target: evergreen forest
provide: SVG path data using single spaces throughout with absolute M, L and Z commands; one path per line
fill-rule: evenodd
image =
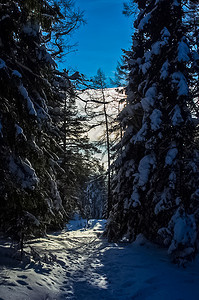
M 150 241 L 166 249 L 174 262 L 181 262 L 193 259 L 199 250 L 199 42 L 199 2 L 195 0 L 132 0 L 124 3 L 124 14 L 132 19 L 132 31 L 131 48 L 123 51 L 123 56 L 115 73 L 111 89 L 102 67 L 92 79 L 86 75 L 60 68 L 59 63 L 73 48 L 71 34 L 85 24 L 84 14 L 72 0 L 0 0 L 0 235 L 19 242 L 21 249 L 26 241 L 36 237 L 43 237 L 49 232 L 62 229 L 76 212 L 88 219 L 107 219 L 107 224 L 103 235 L 110 242 L 132 243 L 141 233 Z M 97 139 L 90 138 L 92 133 L 100 132 Z

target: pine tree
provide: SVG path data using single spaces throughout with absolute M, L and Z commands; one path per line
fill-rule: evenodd
M 114 191 L 115 195 L 116 208 L 112 213 L 112 219 L 108 228 L 109 238 L 121 238 L 125 235 L 127 239 L 135 239 L 138 233 L 143 233 L 151 240 L 162 244 L 168 247 L 168 251 L 176 259 L 180 260 L 187 256 L 193 255 L 196 250 L 198 231 L 198 189 L 199 153 L 195 143 L 196 126 L 193 119 L 194 97 L 192 92 L 193 74 L 197 72 L 195 66 L 195 45 L 189 43 L 187 31 L 190 27 L 185 14 L 184 2 L 179 0 L 145 1 L 137 1 L 140 12 L 134 24 L 136 29 L 133 39 L 132 51 L 128 54 L 129 72 L 129 84 L 127 90 L 127 105 L 120 116 L 125 126 L 125 134 L 121 146 L 122 152 L 120 159 L 116 161 L 117 183 Z
M 1 230 L 20 238 L 25 234 L 29 235 L 36 233 L 44 232 L 46 227 L 62 225 L 64 211 L 56 179 L 56 170 L 58 158 L 55 152 L 59 149 L 58 141 L 61 133 L 56 123 L 54 112 L 63 100 L 64 94 L 56 88 L 62 82 L 68 90 L 71 86 L 70 79 L 61 77 L 56 71 L 56 64 L 54 60 L 58 54 L 47 49 L 52 45 L 57 46 L 60 54 L 63 50 L 60 38 L 66 28 L 73 29 L 76 23 L 71 23 L 66 10 L 67 2 L 70 16 L 74 16 L 70 1 L 55 1 L 53 5 L 48 1 L 27 0 L 19 1 L 6 1 L 2 0 L 0 6 L 0 96 L 1 100 L 0 109 L 0 163 L 1 167 L 0 198 L 0 226 Z M 60 7 L 56 6 L 59 2 Z
M 84 112 L 81 111 L 76 103 L 76 95 L 70 93 L 67 100 L 64 101 L 63 111 L 62 112 L 63 116 L 59 125 L 62 132 L 62 136 L 60 143 L 61 151 L 59 152 L 60 162 L 61 171 L 59 175 L 59 181 L 60 189 L 63 201 L 63 205 L 68 215 L 76 209 L 80 209 L 82 206 L 82 200 L 81 200 L 85 185 L 85 182 L 89 181 L 90 174 L 94 172 L 96 164 L 96 159 L 94 158 L 94 154 L 96 149 L 92 142 L 89 141 L 88 134 L 88 129 L 87 118 Z

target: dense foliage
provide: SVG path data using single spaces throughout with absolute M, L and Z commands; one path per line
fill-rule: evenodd
M 24 0 L 20 1 L 9 0 L 11 1 L 1 1 L 0 10 L 0 146 L 0 230 L 5 233 L 10 234 L 19 239 L 24 235 L 39 234 L 49 228 L 60 226 L 76 205 L 75 199 L 72 203 L 64 198 L 64 185 L 69 190 L 71 198 L 78 188 L 74 187 L 81 184 L 81 179 L 90 168 L 83 163 L 83 155 L 80 148 L 76 153 L 71 145 L 75 140 L 80 142 L 82 132 L 76 123 L 79 118 L 78 112 L 74 110 L 75 93 L 71 80 L 78 79 L 78 73 L 70 77 L 67 72 L 58 72 L 55 60 L 63 54 L 64 46 L 69 47 L 67 35 L 82 23 L 82 13 L 75 9 L 71 1 Z M 70 187 L 73 186 L 73 195 Z M 76 135 L 72 134 L 76 131 Z
M 139 14 L 134 22 L 135 30 L 131 52 L 125 52 L 129 70 L 127 93 L 127 103 L 119 117 L 124 130 L 124 136 L 118 147 L 118 157 L 114 164 L 113 197 L 114 206 L 107 232 L 110 239 L 117 239 L 134 240 L 139 233 L 143 233 L 146 237 L 167 247 L 169 253 L 179 260 L 192 255 L 197 251 L 199 216 L 198 196 L 199 192 L 199 153 L 196 141 L 197 123 L 195 118 L 197 114 L 196 103 L 197 98 L 199 56 L 197 52 L 198 34 L 198 4 L 191 1 L 170 0 L 152 1 L 145 0 L 141 1 L 133 1 L 138 4 Z

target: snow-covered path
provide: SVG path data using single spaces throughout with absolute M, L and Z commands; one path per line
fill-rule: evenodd
M 8 242 L 2 240 L 0 248 L 0 300 L 61 300 L 65 299 L 82 300 L 99 300 L 104 299 L 119 300 L 128 300 L 132 299 L 139 300 L 168 300 L 199 300 L 199 261 L 198 256 L 194 264 L 190 263 L 186 268 L 180 268 L 170 262 L 165 250 L 160 249 L 146 241 L 141 237 L 134 243 L 130 245 L 109 243 L 104 239 L 100 237 L 100 233 L 103 231 L 104 221 L 90 221 L 90 228 L 67 231 L 52 234 L 45 238 L 32 241 L 26 249 L 27 253 L 31 249 L 36 261 L 25 259 L 22 263 L 11 257 L 11 250 Z M 70 224 L 72 229 L 74 224 Z

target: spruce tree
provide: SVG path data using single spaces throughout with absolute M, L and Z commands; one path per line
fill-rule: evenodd
M 58 1 L 53 4 L 49 1 L 28 0 L 18 1 L 11 0 L 7 1 L 2 0 L 0 6 L 0 96 L 1 100 L 0 109 L 0 164 L 1 168 L 0 195 L 0 230 L 21 239 L 24 234 L 30 235 L 44 233 L 46 227 L 60 226 L 64 218 L 64 211 L 56 178 L 56 170 L 58 158 L 55 152 L 59 147 L 58 143 L 61 133 L 56 123 L 55 112 L 65 96 L 58 88 L 62 83 L 68 90 L 71 86 L 70 79 L 61 77 L 56 71 L 56 63 L 54 59 L 64 49 L 60 38 L 66 29 L 71 30 L 80 24 L 75 13 L 76 23 L 71 23 L 71 17 L 74 16 L 71 2 Z M 51 45 L 58 47 L 59 51 L 50 50 Z M 70 15 L 66 13 L 67 2 Z
M 129 82 L 127 90 L 127 104 L 120 116 L 125 127 L 125 133 L 121 145 L 122 154 L 116 162 L 117 182 L 114 192 L 116 205 L 108 229 L 109 239 L 118 238 L 135 239 L 138 234 L 142 233 L 151 240 L 166 246 L 175 259 L 182 260 L 186 257 L 193 255 L 197 249 L 198 227 L 198 191 L 199 153 L 195 143 L 196 123 L 194 119 L 193 110 L 195 106 L 193 91 L 193 73 L 198 75 L 196 68 L 196 59 L 195 45 L 189 43 L 189 33 L 190 26 L 185 15 L 184 1 L 177 0 L 145 1 L 135 1 L 139 5 L 140 12 L 134 24 L 136 29 L 133 39 L 133 45 L 127 59 L 129 66 Z

